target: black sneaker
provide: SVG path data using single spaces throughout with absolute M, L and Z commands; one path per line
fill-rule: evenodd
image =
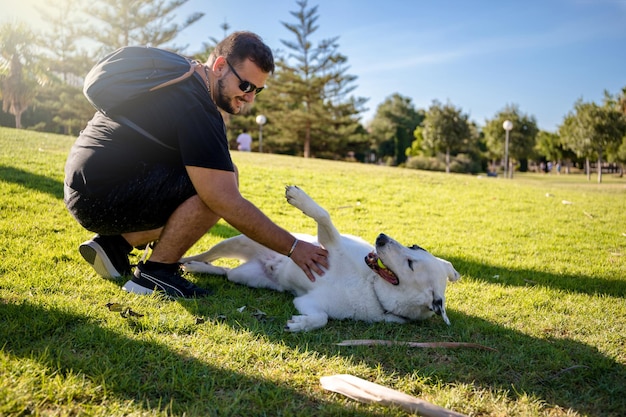
M 212 291 L 207 289 L 201 288 L 190 282 L 180 275 L 180 271 L 179 264 L 174 264 L 166 267 L 148 271 L 144 262 L 140 262 L 135 269 L 132 279 L 126 282 L 122 289 L 128 292 L 143 295 L 151 294 L 155 291 L 164 293 L 171 297 L 182 297 L 186 298 L 203 297 L 211 295 Z
M 95 270 L 101 277 L 112 279 L 131 274 L 131 267 L 128 259 L 128 255 L 133 248 L 120 236 L 106 236 L 96 235 L 91 239 L 84 242 L 79 246 L 79 251 L 82 256 Z

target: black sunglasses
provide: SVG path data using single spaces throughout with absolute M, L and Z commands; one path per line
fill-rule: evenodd
M 264 85 L 263 87 L 257 87 L 252 83 L 248 81 L 244 81 L 239 75 L 227 59 L 226 61 L 229 67 L 234 74 L 239 80 L 240 82 L 239 87 L 241 91 L 245 93 L 249 93 L 254 91 L 254 94 L 257 95 L 264 89 Z

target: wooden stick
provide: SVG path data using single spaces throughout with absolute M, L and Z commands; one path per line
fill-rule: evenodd
M 407 411 L 419 414 L 426 417 L 466 417 L 468 416 L 436 405 L 393 389 L 382 386 L 351 375 L 341 374 L 319 378 L 324 389 L 344 395 L 355 400 L 367 403 L 375 403 L 383 405 L 393 405 L 398 406 Z
M 385 345 L 383 346 L 402 345 L 411 347 L 426 348 L 472 348 L 493 351 L 497 351 L 497 349 L 473 343 L 455 342 L 410 342 L 400 341 L 378 340 L 345 340 L 336 344 L 339 346 L 356 346 Z

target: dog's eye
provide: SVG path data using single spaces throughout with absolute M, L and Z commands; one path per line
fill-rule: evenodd
M 413 271 L 413 260 L 409 259 L 408 261 L 408 265 L 411 270 Z

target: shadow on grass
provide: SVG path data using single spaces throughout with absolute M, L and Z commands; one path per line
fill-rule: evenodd
M 156 410 L 175 415 L 244 415 L 248 416 L 285 415 L 342 415 L 371 416 L 376 414 L 347 410 L 337 404 L 319 402 L 285 385 L 223 369 L 217 369 L 196 358 L 183 355 L 156 342 L 132 340 L 101 327 L 94 320 L 52 308 L 44 308 L 26 303 L 16 305 L 0 299 L 0 344 L 2 353 L 12 358 L 22 358 L 38 362 L 41 369 L 29 365 L 29 371 L 34 377 L 28 382 L 36 384 L 59 376 L 63 379 L 78 376 L 79 381 L 86 377 L 88 387 L 72 393 L 69 387 L 62 393 L 53 393 L 51 386 L 36 386 L 28 388 L 27 392 L 42 393 L 46 398 L 18 397 L 9 399 L 9 403 L 0 402 L 2 407 L 11 415 L 39 414 L 65 406 L 77 413 L 93 411 L 95 406 L 110 407 L 119 399 L 122 408 L 131 403 L 138 404 L 144 410 Z M 6 383 L 10 369 L 3 369 Z M 29 318 L 29 326 L 23 326 L 25 316 Z M 7 411 L 8 404 L 14 408 Z M 266 404 L 275 404 L 273 409 Z
M 419 376 L 433 379 L 432 383 L 468 384 L 497 393 L 507 392 L 514 400 L 524 394 L 550 405 L 574 410 L 582 414 L 597 415 L 621 415 L 626 406 L 626 367 L 597 349 L 567 337 L 568 332 L 576 333 L 576 329 L 544 329 L 546 337 L 535 337 L 488 322 L 481 318 L 449 313 L 453 326 L 448 329 L 438 317 L 423 322 L 398 325 L 383 323 L 370 324 L 351 321 L 331 321 L 326 328 L 303 334 L 282 333 L 282 327 L 291 314 L 297 314 L 290 295 L 273 293 L 266 290 L 230 288 L 230 282 L 217 286 L 241 295 L 240 305 L 253 305 L 261 310 L 270 309 L 280 314 L 263 324 L 250 317 L 248 323 L 240 317 L 231 320 L 233 328 L 241 327 L 269 338 L 272 342 L 285 344 L 295 349 L 303 346 L 329 357 L 340 355 L 348 357 L 353 363 L 362 362 L 375 369 L 382 366 L 388 374 L 410 375 L 416 372 Z M 551 273 L 527 269 L 512 270 L 458 258 L 448 258 L 462 274 L 494 284 L 510 286 L 542 286 L 567 292 L 591 295 L 601 295 L 625 298 L 626 284 L 623 280 Z M 332 344 L 347 339 L 380 339 L 410 341 L 453 341 L 477 343 L 496 348 L 499 352 L 434 349 L 420 350 L 398 346 L 390 347 L 339 347 Z M 197 310 L 197 304 L 188 309 L 193 315 L 214 314 L 211 310 Z M 275 305 L 278 300 L 290 305 L 288 310 Z
M 552 273 L 526 269 L 509 269 L 454 257 L 446 257 L 462 275 L 467 275 L 475 279 L 506 286 L 530 286 L 537 285 L 569 292 L 591 295 L 604 295 L 608 296 L 626 298 L 626 280 L 622 279 L 594 278 L 581 275 L 570 275 L 566 274 L 558 275 Z
M 185 300 L 180 301 L 193 315 L 215 317 L 218 313 L 227 316 L 225 320 L 231 327 L 258 334 L 273 343 L 284 344 L 294 349 L 315 351 L 322 357 L 343 356 L 352 363 L 364 363 L 371 369 L 383 368 L 387 375 L 415 375 L 426 380 L 425 384 L 434 386 L 464 384 L 488 391 L 495 397 L 504 393 L 511 401 L 519 400 L 524 394 L 551 407 L 560 407 L 573 410 L 584 415 L 620 415 L 626 407 L 626 366 L 600 352 L 597 348 L 569 338 L 567 332 L 575 333 L 577 329 L 544 329 L 546 337 L 534 337 L 479 318 L 448 311 L 452 324 L 449 328 L 439 317 L 402 325 L 387 323 L 367 323 L 351 321 L 330 321 L 326 328 L 307 333 L 285 333 L 282 329 L 290 314 L 298 314 L 291 302 L 293 297 L 289 294 L 242 287 L 219 278 L 197 275 L 200 284 L 210 282 L 215 289 L 220 302 L 211 304 L 195 303 Z M 471 349 L 422 349 L 399 346 L 341 347 L 334 344 L 347 339 L 374 339 L 427 342 L 445 342 L 450 341 L 476 343 L 497 349 L 497 352 Z M 268 314 L 260 320 L 252 313 L 258 308 Z M 245 314 L 236 313 L 236 308 L 244 305 L 248 307 Z M 419 390 L 408 394 L 420 396 Z
M 250 316 L 228 316 L 225 321 L 235 329 L 241 328 L 260 335 L 274 343 L 282 343 L 294 349 L 305 347 L 327 357 L 344 356 L 354 363 L 364 363 L 371 369 L 383 368 L 388 375 L 417 375 L 433 384 L 467 384 L 495 392 L 507 391 L 514 400 L 521 393 L 526 393 L 550 405 L 570 408 L 582 414 L 597 415 L 620 415 L 626 407 L 626 367 L 592 347 L 547 330 L 546 337 L 537 338 L 474 317 L 448 312 L 453 323 L 450 329 L 437 318 L 423 322 L 403 325 L 331 321 L 326 328 L 306 334 L 289 334 L 282 331 L 284 323 L 295 311 L 289 295 L 245 288 L 224 282 L 217 285 L 217 296 L 205 302 L 180 301 L 193 315 L 214 317 L 228 307 L 231 311 L 242 305 L 254 306 L 269 312 L 269 320 L 261 322 Z M 90 404 L 106 404 L 113 397 L 122 401 L 134 401 L 147 410 L 157 408 L 177 414 L 200 414 L 285 415 L 285 408 L 270 410 L 265 407 L 255 414 L 266 397 L 284 398 L 283 406 L 304 410 L 301 415 L 348 415 L 344 408 L 331 404 L 322 404 L 288 386 L 227 370 L 214 368 L 196 358 L 191 358 L 157 343 L 129 339 L 101 327 L 93 320 L 55 309 L 38 307 L 27 303 L 16 305 L 0 300 L 0 344 L 3 352 L 14 357 L 38 360 L 46 371 L 46 376 L 84 374 L 93 386 L 103 385 L 104 390 L 78 400 Z M 568 275 L 559 275 L 531 270 L 511 270 L 457 258 L 448 258 L 461 273 L 493 283 L 492 276 L 499 275 L 498 284 L 516 286 L 539 285 L 576 293 L 622 297 L 626 294 L 626 285 L 623 281 Z M 369 338 L 411 341 L 452 341 L 480 343 L 495 348 L 498 352 L 459 350 L 421 350 L 403 347 L 338 347 L 333 344 L 345 339 L 365 339 Z M 0 179 L 62 198 L 62 184 L 47 177 L 10 167 L 0 166 Z M 210 231 L 224 238 L 238 233 L 228 226 L 219 226 Z M 14 323 L 22 325 L 24 316 L 30 319 L 29 327 L 16 327 Z M 15 414 L 36 413 L 36 410 L 15 409 Z M 56 397 L 45 399 L 51 402 L 63 401 Z M 21 406 L 28 407 L 31 402 L 29 397 Z M 77 398 L 67 398 L 67 405 L 75 402 Z M 214 282 L 224 278 L 207 278 Z M 232 297 L 223 297 L 226 290 Z M 360 415 L 351 410 L 349 415 Z
M 54 180 L 47 176 L 37 174 L 13 167 L 0 165 L 0 181 L 14 183 L 33 190 L 46 193 L 58 199 L 63 199 L 63 186 L 62 182 Z

